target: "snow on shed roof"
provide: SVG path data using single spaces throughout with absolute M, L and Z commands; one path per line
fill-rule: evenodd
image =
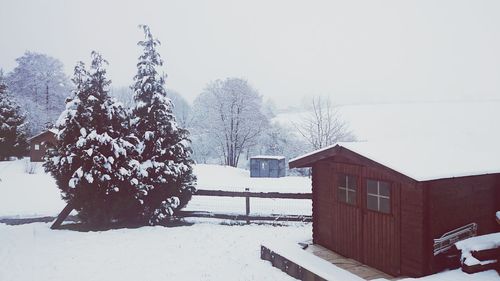
M 43 131 L 36 135 L 31 137 L 32 138 L 28 138 L 28 141 L 30 141 L 48 132 L 50 132 L 54 134 L 55 135 L 57 135 L 59 131 L 57 129 L 53 128 Z
M 286 158 L 284 156 L 280 156 L 264 155 L 259 155 L 250 157 L 252 159 L 272 159 L 281 160 Z
M 411 142 L 407 141 L 391 142 L 340 142 L 333 145 L 290 160 L 290 163 L 314 155 L 320 154 L 337 147 L 343 147 L 414 179 L 420 181 L 466 176 L 496 173 L 500 173 L 500 143 L 493 141 L 452 141 L 444 142 L 415 140 Z

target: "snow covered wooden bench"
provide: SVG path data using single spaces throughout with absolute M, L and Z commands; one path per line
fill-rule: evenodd
M 461 250 L 462 254 L 461 253 L 462 270 L 467 273 L 474 273 L 498 268 L 500 260 L 500 233 L 494 233 L 485 235 L 478 236 L 457 242 L 456 245 L 457 249 Z

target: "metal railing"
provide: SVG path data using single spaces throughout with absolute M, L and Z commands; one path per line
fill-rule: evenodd
M 471 223 L 443 234 L 440 238 L 434 239 L 434 256 L 446 251 L 452 247 L 456 242 L 472 237 L 477 235 L 477 223 Z

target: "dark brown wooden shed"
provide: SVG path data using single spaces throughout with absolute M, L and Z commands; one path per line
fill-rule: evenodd
M 357 260 L 394 276 L 420 277 L 439 271 L 439 239 L 451 231 L 456 230 L 449 240 L 457 239 L 474 234 L 478 235 L 500 231 L 495 221 L 495 212 L 500 209 L 500 150 L 497 143 L 493 150 L 482 147 L 430 143 L 426 145 L 417 142 L 408 144 L 372 143 L 340 143 L 291 160 L 289 164 L 290 168 L 312 167 L 313 219 L 313 242 L 343 255 Z
M 40 162 L 44 161 L 43 157 L 45 156 L 46 152 L 54 148 L 57 142 L 56 136 L 57 130 L 53 129 L 48 130 L 44 131 L 39 134 L 32 137 L 28 140 L 30 147 L 30 162 Z

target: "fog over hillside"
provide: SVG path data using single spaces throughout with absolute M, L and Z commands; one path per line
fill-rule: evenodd
M 456 139 L 466 139 L 472 142 L 488 139 L 500 139 L 500 131 L 497 126 L 500 122 L 500 101 L 490 101 L 486 102 L 433 102 L 377 104 L 351 105 L 338 106 L 338 111 L 342 117 L 348 124 L 358 140 L 363 141 L 378 141 L 404 139 L 432 139 L 442 141 L 452 141 Z M 291 112 L 281 112 L 274 120 L 282 124 L 293 126 L 293 122 L 298 122 L 308 111 L 291 110 Z

